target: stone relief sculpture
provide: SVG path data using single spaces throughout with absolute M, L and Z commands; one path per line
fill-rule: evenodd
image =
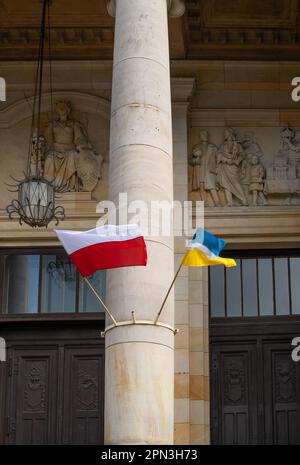
M 289 163 L 292 168 L 295 172 L 297 178 L 300 178 L 300 129 L 293 133 L 292 138 L 292 139 L 288 141 L 289 147 Z
M 209 135 L 208 131 L 200 131 L 199 143 L 193 146 L 191 163 L 192 167 L 192 191 L 200 191 L 201 199 L 205 201 L 205 190 L 211 194 L 212 200 L 215 206 L 219 206 L 219 199 L 217 191 L 217 147 L 213 144 L 209 142 Z
M 295 131 L 289 128 L 285 128 L 281 131 L 280 136 L 281 140 L 278 152 L 273 161 L 272 165 L 267 168 L 267 179 L 266 184 L 270 194 L 285 195 L 286 199 L 286 203 L 290 203 L 295 194 L 300 193 L 300 130 Z
M 259 159 L 263 156 L 263 152 L 261 147 L 256 138 L 255 134 L 251 131 L 247 131 L 244 135 L 241 142 L 242 147 L 246 158 L 251 158 L 252 155 L 256 155 Z
M 253 131 L 248 131 L 243 134 L 231 128 L 225 128 L 223 136 L 223 143 L 215 144 L 210 141 L 210 133 L 206 130 L 201 130 L 199 134 L 199 142 L 193 147 L 190 160 L 190 188 L 192 200 L 202 199 L 209 206 L 255 206 L 300 204 L 300 129 L 287 127 L 280 130 L 280 140 L 277 152 L 268 154 L 268 161 L 265 160 L 265 154 L 260 143 Z M 270 148 L 270 132 L 268 132 L 269 142 Z
M 55 120 L 50 122 L 44 134 L 47 145 L 44 162 L 44 177 L 54 183 L 57 188 L 69 192 L 92 192 L 101 178 L 101 174 L 103 161 L 103 156 L 96 153 L 92 145 L 89 140 L 85 127 L 78 121 L 72 118 L 72 107 L 70 102 L 64 101 L 58 101 L 55 106 L 55 110 L 56 116 Z
M 258 157 L 255 153 L 251 158 L 251 164 L 249 170 L 249 193 L 252 194 L 252 200 L 251 204 L 256 207 L 257 205 L 258 198 L 261 199 L 263 205 L 267 204 L 265 184 L 264 177 L 265 179 L 265 170 L 263 166 L 259 161 Z
M 224 141 L 218 151 L 218 160 L 217 181 L 220 187 L 224 190 L 227 204 L 227 206 L 233 206 L 233 196 L 234 196 L 241 201 L 242 205 L 248 205 L 248 201 L 245 195 L 241 182 L 242 164 L 244 160 L 244 153 L 241 144 L 237 142 L 234 130 L 230 128 L 231 129 L 225 129 L 224 134 Z
M 201 130 L 199 134 L 199 143 L 193 147 L 190 161 L 191 171 L 190 188 L 193 194 L 204 201 L 209 206 L 261 206 L 269 204 L 268 199 L 269 192 L 265 166 L 262 162 L 264 155 L 263 150 L 254 133 L 249 130 L 239 137 L 233 128 L 225 128 L 223 136 L 223 142 L 218 146 L 210 141 L 210 136 L 208 130 Z M 289 147 L 290 151 L 298 147 L 294 137 L 290 142 L 293 148 Z M 300 133 L 299 135 L 299 150 L 300 148 Z M 285 150 L 287 144 L 285 139 Z M 285 161 L 288 156 L 285 154 Z

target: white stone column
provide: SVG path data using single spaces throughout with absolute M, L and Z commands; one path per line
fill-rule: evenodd
M 173 172 L 168 30 L 168 9 L 175 14 L 182 14 L 184 1 L 176 0 L 116 0 L 108 2 L 108 11 L 116 16 L 110 142 L 110 199 L 117 202 L 119 193 L 128 193 L 128 202 L 143 201 L 149 205 L 152 200 L 172 202 L 173 198 Z M 136 324 L 112 329 L 106 333 L 105 418 L 105 443 L 110 444 L 173 444 L 174 374 L 174 333 L 167 327 Z M 149 320 L 153 321 L 174 273 L 173 237 L 148 237 L 147 241 L 148 255 L 148 267 L 113 270 L 108 274 L 107 301 L 118 321 L 129 320 L 134 309 L 138 320 Z M 172 293 L 160 321 L 170 326 L 174 326 L 174 297 Z

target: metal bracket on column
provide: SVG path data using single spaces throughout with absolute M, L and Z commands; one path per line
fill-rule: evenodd
M 185 0 L 167 0 L 168 2 L 168 7 L 169 13 L 171 17 L 178 17 L 182 16 L 185 12 Z M 107 0 L 107 9 L 108 13 L 110 16 L 115 17 L 116 13 L 116 0 Z
M 112 325 L 107 326 L 103 332 L 101 332 L 101 337 L 105 337 L 106 333 L 111 330 L 124 326 L 139 326 L 137 325 L 145 326 L 149 326 L 162 327 L 169 330 L 175 335 L 179 332 L 179 329 L 173 327 L 169 325 L 164 323 L 158 322 L 156 324 L 152 321 L 148 320 L 136 320 L 134 317 L 134 320 L 128 320 L 120 322 L 118 322 L 118 326 Z

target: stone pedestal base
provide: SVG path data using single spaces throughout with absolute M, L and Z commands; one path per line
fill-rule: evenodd
M 98 202 L 92 199 L 92 192 L 66 192 L 68 193 L 56 194 L 56 201 L 57 205 L 60 205 L 65 208 L 66 215 L 75 213 L 77 214 L 81 212 L 85 214 L 89 213 L 94 214 L 96 213 L 96 206 Z

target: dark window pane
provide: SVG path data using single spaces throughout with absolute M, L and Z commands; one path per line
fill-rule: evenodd
M 273 284 L 273 280 L 272 259 L 262 259 L 258 259 L 258 276 L 259 298 L 259 308 L 260 316 L 266 316 L 274 314 L 274 305 Z
M 210 307 L 211 317 L 225 317 L 225 296 L 224 273 L 224 266 L 211 266 L 209 272 L 210 270 Z
M 5 262 L 5 308 L 7 313 L 36 313 L 38 310 L 38 291 L 39 287 L 38 282 L 40 257 L 37 255 L 11 255 L 6 257 Z
M 288 262 L 287 258 L 275 258 L 274 261 L 275 283 L 276 312 L 277 315 L 289 315 L 289 294 L 288 271 Z
M 294 314 L 300 314 L 300 257 L 296 257 L 294 258 L 290 258 L 290 264 L 291 286 L 291 292 L 292 312 Z
M 244 259 L 242 262 L 242 268 L 243 290 L 243 312 L 244 316 L 258 316 L 257 301 L 257 284 L 256 259 Z
M 65 255 L 44 255 L 42 261 L 42 287 L 41 310 L 43 312 L 51 312 L 55 313 L 66 312 L 75 312 L 76 298 L 76 270 L 74 266 Z
M 103 307 L 85 282 L 80 276 L 79 299 L 79 312 L 103 312 L 104 308 Z M 105 271 L 99 271 L 93 274 L 89 279 L 89 280 L 100 296 L 105 303 L 106 276 Z
M 240 260 L 236 260 L 237 266 L 232 268 L 226 268 L 226 283 L 227 295 L 226 293 L 227 301 L 227 316 L 237 317 L 242 315 L 241 292 L 241 279 Z

